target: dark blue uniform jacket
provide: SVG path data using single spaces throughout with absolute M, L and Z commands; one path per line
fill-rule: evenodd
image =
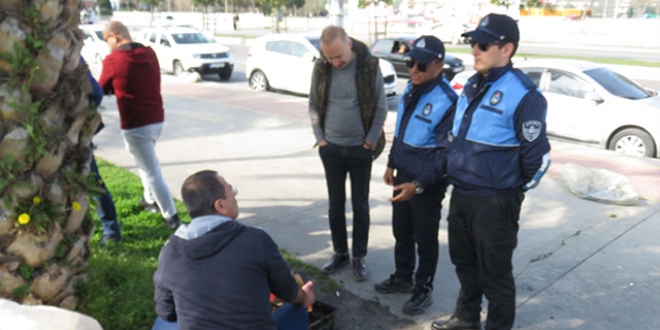
M 458 192 L 467 195 L 483 196 L 520 189 L 527 190 L 535 187 L 550 165 L 550 146 L 546 136 L 546 122 L 547 102 L 538 89 L 528 77 L 509 63 L 507 66 L 490 70 L 486 78 L 478 73 L 471 77 L 465 85 L 464 90 L 459 98 L 453 123 L 450 149 L 447 158 L 447 170 L 450 182 Z

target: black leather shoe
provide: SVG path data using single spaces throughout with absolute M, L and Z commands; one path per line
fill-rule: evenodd
M 426 290 L 414 290 L 413 294 L 410 300 L 405 303 L 402 308 L 402 313 L 410 315 L 415 315 L 423 313 L 427 307 L 431 305 L 432 303 L 431 295 L 432 291 Z
M 98 244 L 101 246 L 104 246 L 110 242 L 108 241 L 111 241 L 115 243 L 118 243 L 122 241 L 122 238 L 120 234 L 117 234 L 113 235 L 103 235 L 100 240 Z
M 350 258 L 348 254 L 341 254 L 335 253 L 331 259 L 331 260 L 322 266 L 321 271 L 326 274 L 331 274 L 337 272 L 341 268 L 349 264 Z
M 369 276 L 369 274 L 367 266 L 365 261 L 364 258 L 353 258 L 352 265 L 352 275 L 354 279 L 355 280 L 359 282 L 365 281 Z
M 163 221 L 163 225 L 168 228 L 173 229 L 175 229 L 179 227 L 181 223 L 177 213 L 173 216 L 168 218 L 164 218 Z
M 481 328 L 479 322 L 470 322 L 461 320 L 454 316 L 453 316 L 447 321 L 436 321 L 432 323 L 431 328 L 434 330 L 480 330 Z
M 401 280 L 395 277 L 395 275 L 391 275 L 390 278 L 380 283 L 375 283 L 374 288 L 377 292 L 386 294 L 398 292 L 399 293 L 412 293 L 412 283 L 408 283 Z
M 138 202 L 139 205 L 143 207 L 143 209 L 151 213 L 160 213 L 160 210 L 158 206 L 155 202 L 153 203 L 148 203 L 143 196 Z

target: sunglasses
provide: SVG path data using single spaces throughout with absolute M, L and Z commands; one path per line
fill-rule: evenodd
M 406 60 L 406 66 L 411 69 L 416 65 L 417 65 L 417 67 L 418 71 L 422 72 L 426 72 L 427 69 L 429 64 L 424 64 L 417 62 L 419 61 L 411 60 Z
M 489 46 L 495 45 L 499 46 L 503 45 L 503 43 L 499 41 L 496 41 L 488 43 L 477 43 L 476 41 L 472 40 L 470 40 L 469 43 L 471 48 L 474 48 L 475 46 L 476 45 L 480 51 L 485 52 L 491 47 Z

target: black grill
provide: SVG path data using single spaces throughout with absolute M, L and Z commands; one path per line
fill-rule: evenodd
M 229 55 L 225 52 L 221 53 L 203 54 L 201 56 L 202 59 L 218 59 L 227 58 L 228 56 Z

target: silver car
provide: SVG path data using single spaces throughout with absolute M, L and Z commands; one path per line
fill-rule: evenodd
M 648 90 L 623 75 L 613 71 L 600 64 L 585 61 L 544 59 L 516 62 L 513 66 L 522 70 L 542 91 L 548 102 L 547 131 L 549 135 L 600 146 L 620 153 L 648 157 L 658 157 L 658 142 L 660 142 L 660 97 L 656 92 Z

